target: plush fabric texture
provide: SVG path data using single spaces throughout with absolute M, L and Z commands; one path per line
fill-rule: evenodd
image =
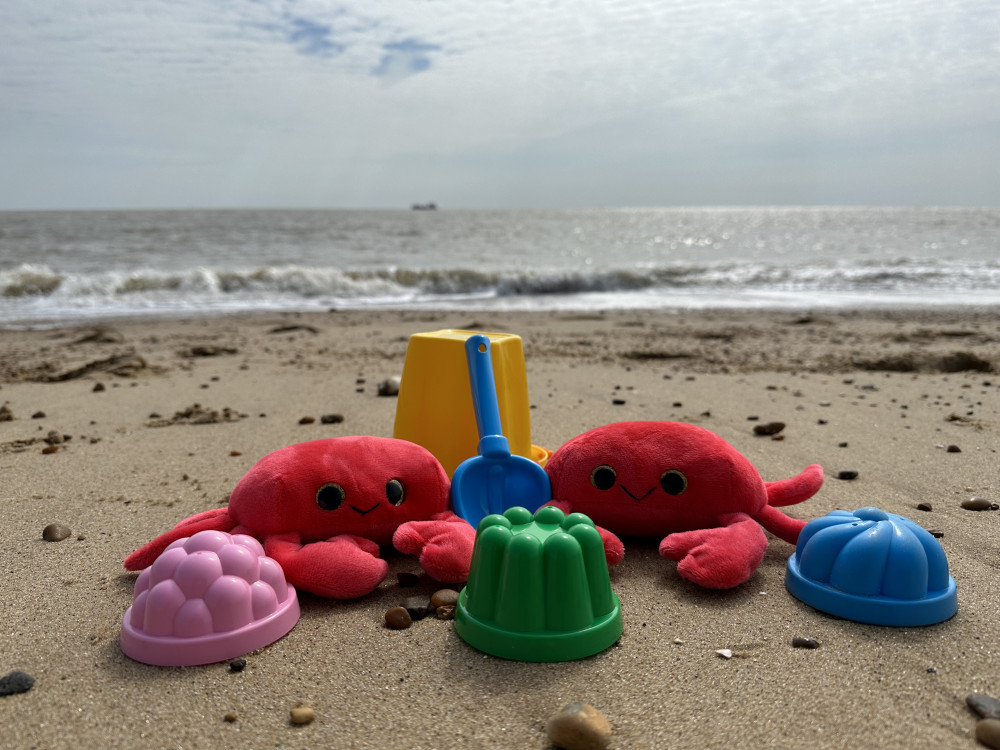
M 299 443 L 272 452 L 256 463 L 235 486 L 227 508 L 203 512 L 182 521 L 177 526 L 128 556 L 124 564 L 129 571 L 148 567 L 170 542 L 208 528 L 252 535 L 263 543 L 267 554 L 281 564 L 287 580 L 300 589 L 339 600 L 369 594 L 384 578 L 389 567 L 379 556 L 379 546 L 389 544 L 399 526 L 412 522 L 448 523 L 449 481 L 441 465 L 427 449 L 404 440 L 366 436 L 349 436 Z M 471 558 L 471 541 L 466 552 L 463 542 L 475 531 L 450 524 L 449 529 L 439 529 L 425 555 L 431 576 L 436 568 L 451 575 Z M 452 525 L 454 540 L 442 540 Z
M 661 421 L 632 421 L 603 426 L 577 436 L 556 451 L 545 466 L 552 484 L 554 503 L 566 512 L 581 511 L 612 536 L 616 534 L 663 538 L 658 551 L 665 557 L 678 561 L 678 574 L 707 588 L 723 589 L 736 587 L 750 578 L 762 560 L 769 541 L 760 526 L 793 545 L 806 522 L 785 515 L 773 506 L 795 504 L 815 495 L 823 483 L 823 467 L 813 464 L 796 477 L 766 483 L 749 460 L 718 435 L 692 424 Z M 606 551 L 616 546 L 605 538 Z

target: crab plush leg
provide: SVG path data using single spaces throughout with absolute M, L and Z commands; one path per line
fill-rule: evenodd
M 597 530 L 600 533 L 604 546 L 606 560 L 609 565 L 616 565 L 623 559 L 625 552 L 624 545 L 616 535 L 600 526 L 596 526 Z M 563 500 L 553 499 L 545 504 L 550 505 L 558 508 L 568 515 L 573 512 L 571 503 Z
M 388 564 L 379 557 L 379 546 L 370 540 L 354 535 L 338 535 L 324 541 L 303 544 L 298 533 L 292 532 L 268 537 L 264 541 L 265 553 L 280 564 L 287 580 L 298 588 L 325 597 L 337 599 L 351 599 L 366 595 L 375 589 L 388 573 Z
M 183 520 L 172 529 L 151 541 L 127 556 L 124 562 L 125 569 L 132 571 L 141 570 L 151 565 L 169 544 L 178 539 L 188 537 L 200 531 L 208 530 L 223 531 L 235 531 L 236 523 L 230 516 L 227 508 L 219 508 L 200 513 Z
M 753 574 L 762 560 L 768 545 L 767 539 L 762 529 L 754 520 L 744 513 L 734 513 L 719 517 L 724 526 L 670 534 L 661 541 L 659 551 L 662 556 L 678 561 L 677 571 L 679 575 L 706 588 L 719 589 L 733 588 L 747 581 Z
M 458 583 L 467 581 L 475 538 L 475 530 L 469 523 L 450 511 L 436 514 L 428 521 L 412 521 L 401 524 L 393 534 L 393 546 L 402 553 L 418 555 L 420 564 L 431 577 L 441 582 Z

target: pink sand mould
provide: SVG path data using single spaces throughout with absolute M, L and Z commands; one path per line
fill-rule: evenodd
M 295 588 L 286 582 L 282 569 L 276 561 L 266 556 L 260 543 L 251 536 L 215 531 L 203 531 L 175 541 L 136 579 L 133 603 L 124 615 L 120 642 L 123 653 L 136 661 L 159 666 L 187 666 L 224 661 L 271 644 L 289 632 L 298 620 L 300 612 Z

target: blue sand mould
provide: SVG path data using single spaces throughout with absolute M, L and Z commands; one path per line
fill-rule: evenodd
M 870 506 L 851 512 L 839 510 L 807 523 L 800 534 L 795 553 L 788 559 L 785 583 L 787 588 L 796 598 L 817 609 L 842 618 L 870 624 L 896 626 L 924 626 L 947 620 L 957 612 L 956 584 L 949 574 L 946 556 L 939 542 L 927 531 L 909 519 Z

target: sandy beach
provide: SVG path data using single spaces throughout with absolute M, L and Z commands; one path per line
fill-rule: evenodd
M 602 314 L 349 312 L 110 322 L 105 326 L 0 331 L 0 443 L 4 637 L 0 642 L 0 675 L 20 669 L 37 680 L 28 692 L 0 698 L 1 746 L 13 748 L 546 748 L 546 719 L 572 700 L 591 703 L 609 718 L 613 748 L 976 748 L 968 693 L 1000 694 L 1000 512 L 965 510 L 959 503 L 974 496 L 1000 501 L 1000 326 L 994 310 L 925 312 L 618 312 Z M 226 663 L 184 668 L 151 667 L 123 656 L 118 640 L 137 574 L 122 569 L 124 556 L 192 514 L 224 505 L 233 486 L 261 456 L 292 443 L 343 435 L 392 436 L 396 399 L 377 395 L 378 382 L 401 374 L 409 335 L 446 328 L 512 332 L 523 338 L 532 408 L 532 442 L 554 450 L 580 432 L 616 421 L 649 419 L 691 422 L 717 432 L 751 460 L 767 481 L 793 476 L 814 462 L 823 465 L 827 480 L 818 495 L 784 511 L 805 521 L 836 510 L 876 506 L 938 532 L 959 591 L 956 617 L 925 629 L 862 625 L 820 613 L 792 597 L 784 587 L 785 564 L 794 547 L 775 538 L 752 580 L 730 591 L 707 591 L 678 577 L 675 564 L 657 555 L 658 539 L 626 539 L 626 557 L 610 574 L 625 620 L 619 643 L 594 657 L 563 663 L 523 663 L 486 656 L 462 642 L 448 621 L 426 618 L 399 632 L 383 626 L 384 612 L 407 596 L 442 588 L 424 575 L 413 590 L 399 587 L 397 572 L 421 572 L 416 559 L 385 549 L 391 572 L 374 594 L 347 603 L 301 595 L 301 620 L 285 638 L 247 656 L 247 669 L 234 673 Z M 784 421 L 781 441 L 753 435 L 755 423 Z M 43 541 L 42 528 L 57 521 L 72 531 L 63 542 Z M 288 711 L 299 704 L 316 710 L 312 724 L 293 726 Z M 816 640 L 817 649 L 792 648 L 793 636 Z M 201 424 L 190 416 L 208 411 L 218 415 Z M 319 417 L 333 412 L 344 420 L 326 425 Z M 853 481 L 836 478 L 846 469 L 859 472 Z

